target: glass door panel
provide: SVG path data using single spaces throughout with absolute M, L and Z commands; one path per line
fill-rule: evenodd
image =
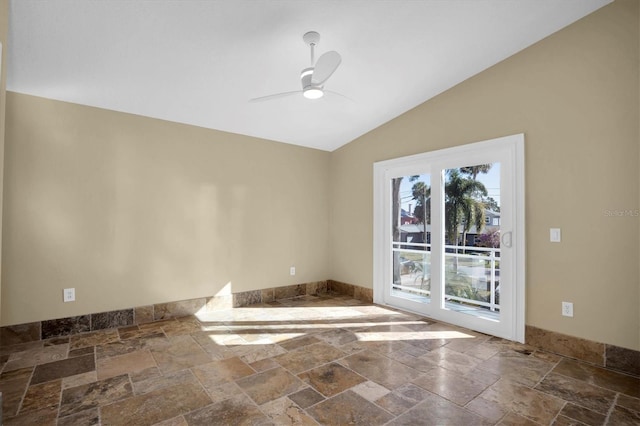
M 429 174 L 421 174 L 395 178 L 391 179 L 392 206 L 391 225 L 391 251 L 393 259 L 391 289 L 390 296 L 409 300 L 419 303 L 431 303 L 431 219 L 430 200 L 431 183 Z
M 500 321 L 499 291 L 500 267 L 500 162 L 478 164 L 456 168 L 444 169 L 444 225 L 445 229 L 443 249 L 444 263 L 444 277 L 443 308 L 449 310 L 493 321 Z

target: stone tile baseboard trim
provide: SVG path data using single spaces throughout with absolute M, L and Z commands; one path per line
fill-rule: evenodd
M 276 300 L 287 299 L 307 295 L 313 295 L 324 294 L 329 292 L 347 295 L 361 301 L 368 303 L 373 303 L 373 289 L 363 287 L 332 280 L 306 283 L 266 289 L 235 293 L 232 296 L 232 303 L 234 308 L 247 306 L 260 303 L 268 303 Z
M 333 280 L 328 280 L 327 283 L 328 290 L 336 293 L 349 295 L 355 299 L 360 300 L 367 303 L 373 303 L 373 289 L 345 283 Z
M 0 346 L 4 346 L 66 336 L 105 329 L 142 324 L 160 320 L 192 315 L 198 312 L 237 307 L 248 306 L 254 304 L 265 303 L 307 295 L 315 295 L 331 292 L 346 294 L 366 302 L 372 302 L 372 290 L 360 287 L 329 280 L 235 293 L 229 295 L 197 298 L 180 301 L 162 303 L 119 310 L 62 318 L 8 326 L 0 327 Z
M 325 281 L 312 282 L 236 293 L 224 296 L 207 297 L 143 306 L 127 309 L 0 327 L 0 346 L 4 346 L 41 340 L 104 329 L 148 323 L 159 320 L 192 315 L 198 312 L 249 306 L 254 304 L 265 303 L 307 295 L 320 295 L 328 292 L 342 294 L 367 303 L 373 303 L 373 289 L 329 279 Z M 640 376 L 640 351 L 587 340 L 527 325 L 525 332 L 525 340 L 527 344 L 549 352 L 576 359 L 635 376 Z
M 583 361 L 599 366 L 640 377 L 640 351 L 592 341 L 538 328 L 527 325 L 525 328 L 525 342 L 526 344 L 549 352 Z

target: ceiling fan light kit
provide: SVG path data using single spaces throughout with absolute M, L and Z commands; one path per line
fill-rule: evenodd
M 300 78 L 302 89 L 301 91 L 287 92 L 251 99 L 252 102 L 269 100 L 281 97 L 302 93 L 305 98 L 313 100 L 324 97 L 324 84 L 336 70 L 341 62 L 341 55 L 334 51 L 330 51 L 323 54 L 315 62 L 315 47 L 320 39 L 320 34 L 314 31 L 309 31 L 303 35 L 303 40 L 310 48 L 310 66 L 302 70 Z
M 323 97 L 324 93 L 322 89 L 323 88 L 308 87 L 303 90 L 303 95 L 305 98 L 313 100 L 314 99 L 318 99 L 322 97 Z

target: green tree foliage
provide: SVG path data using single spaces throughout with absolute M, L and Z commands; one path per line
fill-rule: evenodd
M 487 191 L 485 186 L 481 182 L 462 176 L 460 169 L 449 169 L 447 172 L 447 178 L 445 184 L 445 221 L 446 239 L 449 245 L 458 245 L 460 224 L 463 224 L 463 233 L 466 234 L 474 224 L 479 233 L 484 227 L 485 222 L 484 205 L 481 198 L 487 196 Z
M 461 167 L 459 170 L 461 174 L 471 176 L 472 180 L 476 180 L 478 174 L 485 174 L 489 172 L 493 164 L 480 164 L 480 165 Z
M 427 224 L 430 223 L 431 210 L 430 212 L 431 204 L 431 187 L 424 182 L 418 181 L 413 184 L 412 191 L 413 200 L 416 200 L 416 205 L 413 214 L 418 220 L 418 222 L 423 224 L 423 242 L 427 244 L 428 238 Z M 413 182 L 417 176 L 412 177 Z
M 486 197 L 482 200 L 487 209 L 496 212 L 500 212 L 500 207 L 495 199 L 491 197 Z

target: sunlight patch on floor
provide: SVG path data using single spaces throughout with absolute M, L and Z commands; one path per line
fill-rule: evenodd
M 295 307 L 287 306 L 278 307 L 258 306 L 203 312 L 196 315 L 202 324 L 201 329 L 213 343 L 220 345 L 229 345 L 232 341 L 234 346 L 251 346 L 275 344 L 309 335 L 320 334 L 326 331 L 337 329 L 351 329 L 358 341 L 366 342 L 453 339 L 469 339 L 475 337 L 458 329 L 444 330 L 424 330 L 422 326 L 427 327 L 429 323 L 414 315 L 389 310 L 370 305 L 366 306 Z
M 359 341 L 398 341 L 425 340 L 448 339 L 461 339 L 474 338 L 475 336 L 458 331 L 452 330 L 450 331 L 433 331 L 407 332 L 391 331 L 386 333 L 384 332 L 361 332 L 355 333 Z

